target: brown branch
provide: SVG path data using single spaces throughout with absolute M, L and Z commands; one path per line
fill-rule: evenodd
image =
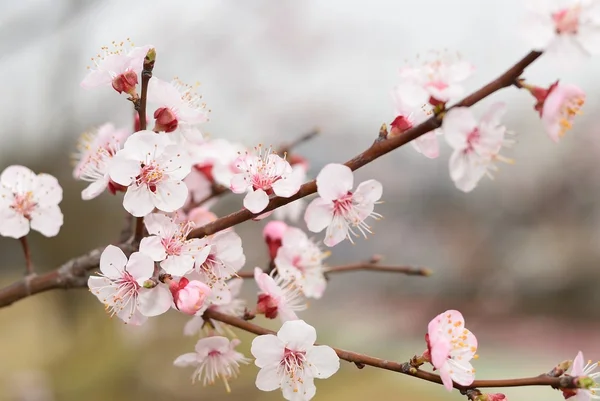
M 416 377 L 423 380 L 439 384 L 443 384 L 440 376 L 411 367 L 409 363 L 400 363 L 374 357 L 354 352 L 332 347 L 340 359 L 356 364 L 358 366 L 370 366 Z M 513 379 L 491 380 L 476 380 L 469 386 L 462 386 L 455 383 L 454 388 L 464 391 L 475 388 L 537 386 L 548 386 L 554 388 L 576 388 L 576 377 L 567 376 L 557 377 L 552 377 L 544 374 L 539 376 L 533 377 Z M 257 335 L 272 334 L 277 333 L 245 320 L 210 309 L 204 313 L 204 318 L 220 321 L 243 330 Z
M 357 170 L 376 159 L 441 126 L 444 115 L 438 115 L 430 118 L 417 126 L 406 131 L 400 135 L 385 139 L 380 137 L 365 151 L 345 163 L 349 167 L 353 170 Z M 201 238 L 234 226 L 282 206 L 315 193 L 317 190 L 316 179 L 302 185 L 299 191 L 293 196 L 288 198 L 276 197 L 271 199 L 267 207 L 257 215 L 246 209 L 237 211 L 196 229 L 190 233 L 190 237 Z M 542 53 L 533 51 L 528 54 L 499 77 L 463 99 L 451 108 L 458 107 L 470 107 L 498 90 L 511 86 L 522 73 L 526 67 L 533 63 Z
M 27 277 L 14 283 L 7 287 L 0 289 L 0 307 L 5 307 L 19 300 L 35 294 L 58 288 L 66 289 L 87 287 L 87 282 L 89 275 L 89 271 L 98 267 L 101 253 L 105 250 L 105 246 L 94 249 L 86 254 L 70 260 L 56 269 L 48 273 L 31 277 Z M 131 244 L 120 244 L 119 247 L 128 255 L 134 251 L 135 246 Z

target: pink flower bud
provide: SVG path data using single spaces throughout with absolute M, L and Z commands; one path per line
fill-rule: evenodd
M 271 260 L 274 260 L 277 254 L 278 249 L 282 246 L 282 238 L 284 233 L 288 228 L 287 224 L 282 221 L 274 221 L 267 223 L 263 230 L 263 237 L 268 247 Z
M 257 314 L 264 314 L 266 318 L 271 319 L 275 319 L 278 315 L 278 303 L 271 295 L 265 294 L 259 294 L 257 304 L 256 310 Z
M 477 397 L 477 401 L 505 401 L 508 399 L 507 398 L 504 394 L 500 393 L 493 393 L 491 394 L 483 394 Z
M 211 293 L 211 289 L 205 284 L 196 280 L 189 281 L 186 277 L 182 277 L 179 282 L 171 281 L 169 285 L 176 306 L 178 310 L 189 315 L 194 315 L 203 308 L 205 301 Z
M 194 169 L 198 171 L 203 174 L 206 178 L 208 180 L 212 183 L 214 183 L 215 182 L 212 171 L 213 169 L 213 165 L 212 163 L 210 164 L 203 164 L 205 165 L 198 164 L 194 165 Z
M 154 112 L 155 124 L 154 130 L 159 132 L 163 131 L 167 133 L 176 130 L 178 126 L 178 122 L 177 117 L 170 108 L 163 107 L 158 109 Z
M 129 70 L 124 73 L 117 76 L 112 80 L 112 85 L 115 90 L 120 93 L 124 92 L 133 96 L 134 95 L 136 86 L 138 82 L 138 78 L 137 74 L 133 71 Z
M 394 119 L 390 125 L 391 127 L 390 137 L 394 137 L 399 135 L 405 131 L 413 127 L 413 125 L 411 121 L 407 118 L 404 116 L 400 115 Z

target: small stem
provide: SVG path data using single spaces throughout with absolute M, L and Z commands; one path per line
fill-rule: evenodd
M 23 249 L 26 265 L 26 275 L 29 276 L 34 274 L 34 270 L 31 259 L 30 250 L 26 236 L 24 236 L 19 239 Z
M 142 217 L 137 217 L 136 219 L 135 228 L 134 241 L 137 242 L 141 241 L 144 235 L 144 218 Z
M 141 87 L 141 95 L 139 100 L 134 103 L 135 108 L 139 115 L 139 120 L 140 130 L 145 130 L 147 127 L 146 108 L 147 100 L 148 85 L 149 81 L 152 77 L 152 73 L 155 61 L 156 53 L 155 49 L 150 49 L 145 57 L 143 65 L 143 69 L 141 75 L 142 80 Z

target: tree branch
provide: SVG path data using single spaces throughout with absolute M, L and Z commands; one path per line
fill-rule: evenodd
M 408 362 L 404 363 L 400 363 L 382 359 L 350 351 L 332 347 L 340 359 L 356 364 L 358 366 L 369 366 L 392 371 L 411 376 L 433 383 L 442 384 L 440 376 L 414 368 Z M 536 386 L 548 386 L 554 388 L 577 388 L 576 381 L 576 377 L 567 376 L 557 377 L 553 377 L 543 374 L 538 376 L 525 378 L 494 380 L 476 380 L 469 386 L 462 386 L 455 383 L 454 388 L 463 391 L 476 388 Z M 275 334 L 277 333 L 240 318 L 218 312 L 212 309 L 208 309 L 204 314 L 205 318 L 219 321 L 257 335 Z
M 443 118 L 441 114 L 432 117 L 417 126 L 410 129 L 397 136 L 384 138 L 380 136 L 368 149 L 345 163 L 349 167 L 353 170 L 357 170 L 376 159 L 441 126 Z M 190 238 L 199 238 L 216 233 L 239 224 L 294 201 L 308 196 L 317 192 L 316 179 L 302 185 L 298 193 L 288 198 L 276 197 L 271 199 L 267 207 L 258 214 L 253 214 L 248 209 L 243 209 L 225 216 L 196 229 L 190 233 Z M 522 73 L 526 67 L 533 63 L 542 53 L 532 51 L 500 76 L 451 107 L 470 107 L 498 90 L 511 86 Z

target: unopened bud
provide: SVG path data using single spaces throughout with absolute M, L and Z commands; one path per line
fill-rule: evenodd
M 256 312 L 258 314 L 264 314 L 266 318 L 271 319 L 275 319 L 278 315 L 278 305 L 275 299 L 273 299 L 270 295 L 266 294 L 259 294 L 257 303 Z
M 178 283 L 174 281 L 169 281 L 169 288 L 173 296 L 174 302 L 178 310 L 189 315 L 195 315 L 198 311 L 202 309 L 212 290 L 206 284 L 196 280 L 191 281 L 184 277 L 180 279 Z
M 286 223 L 282 221 L 278 221 L 274 220 L 267 223 L 263 230 L 263 237 L 268 247 L 270 259 L 274 260 L 277 254 L 278 249 L 282 246 L 282 238 L 284 233 L 288 227 Z
M 507 398 L 504 394 L 500 393 L 492 393 L 488 394 L 483 394 L 479 395 L 474 399 L 477 401 L 505 401 L 508 399 Z
M 413 124 L 404 116 L 400 115 L 395 118 L 390 125 L 391 126 L 391 130 L 388 136 L 389 137 L 393 137 L 397 136 L 401 134 L 407 130 L 413 127 Z
M 176 130 L 178 126 L 178 122 L 177 117 L 170 108 L 163 107 L 158 109 L 154 112 L 155 124 L 154 131 L 160 132 L 163 131 L 168 133 Z

